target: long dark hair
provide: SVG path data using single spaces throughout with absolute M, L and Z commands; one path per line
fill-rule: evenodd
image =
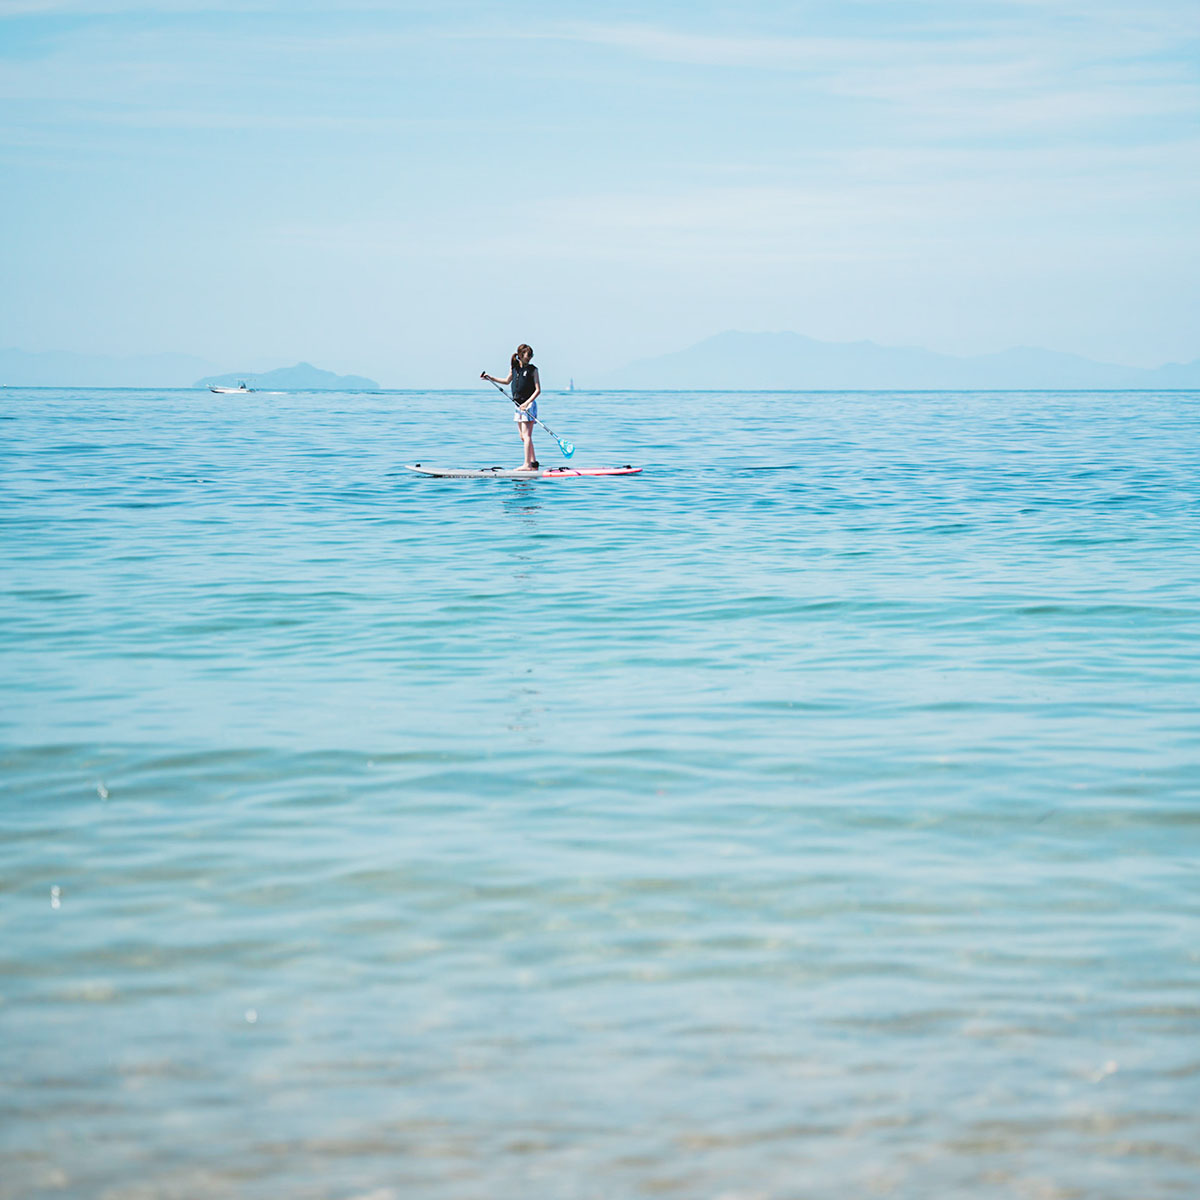
M 523 351 L 527 351 L 532 359 L 533 353 L 532 347 L 526 344 L 522 344 L 517 347 L 516 352 L 512 355 L 510 363 L 512 369 L 515 370 L 521 366 L 520 357 Z

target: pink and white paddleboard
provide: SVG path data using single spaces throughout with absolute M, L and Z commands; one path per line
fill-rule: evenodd
M 640 473 L 643 468 L 627 465 L 616 467 L 562 467 L 536 468 L 532 470 L 518 470 L 495 467 L 483 469 L 464 469 L 436 467 L 413 464 L 405 468 L 431 477 L 465 479 L 494 478 L 512 480 L 539 480 L 581 477 L 620 476 Z

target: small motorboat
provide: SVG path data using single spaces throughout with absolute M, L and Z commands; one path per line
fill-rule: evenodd
M 247 394 L 255 392 L 256 389 L 248 387 L 245 381 L 239 381 L 239 385 L 236 387 L 209 385 L 209 390 L 214 393 L 221 394 Z

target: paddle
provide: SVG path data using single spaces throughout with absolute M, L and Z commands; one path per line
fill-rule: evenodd
M 561 438 L 539 418 L 533 419 L 556 440 L 564 457 L 569 458 L 574 455 L 575 449 L 574 444 Z M 507 391 L 498 383 L 489 378 L 489 380 L 505 398 L 510 399 L 513 403 L 517 403 Z M 486 377 L 481 373 L 481 378 Z

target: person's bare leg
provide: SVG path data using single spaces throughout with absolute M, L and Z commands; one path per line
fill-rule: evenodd
M 521 467 L 516 469 L 527 470 L 532 469 L 536 460 L 534 454 L 532 439 L 533 422 L 517 422 L 524 449 L 524 461 Z

